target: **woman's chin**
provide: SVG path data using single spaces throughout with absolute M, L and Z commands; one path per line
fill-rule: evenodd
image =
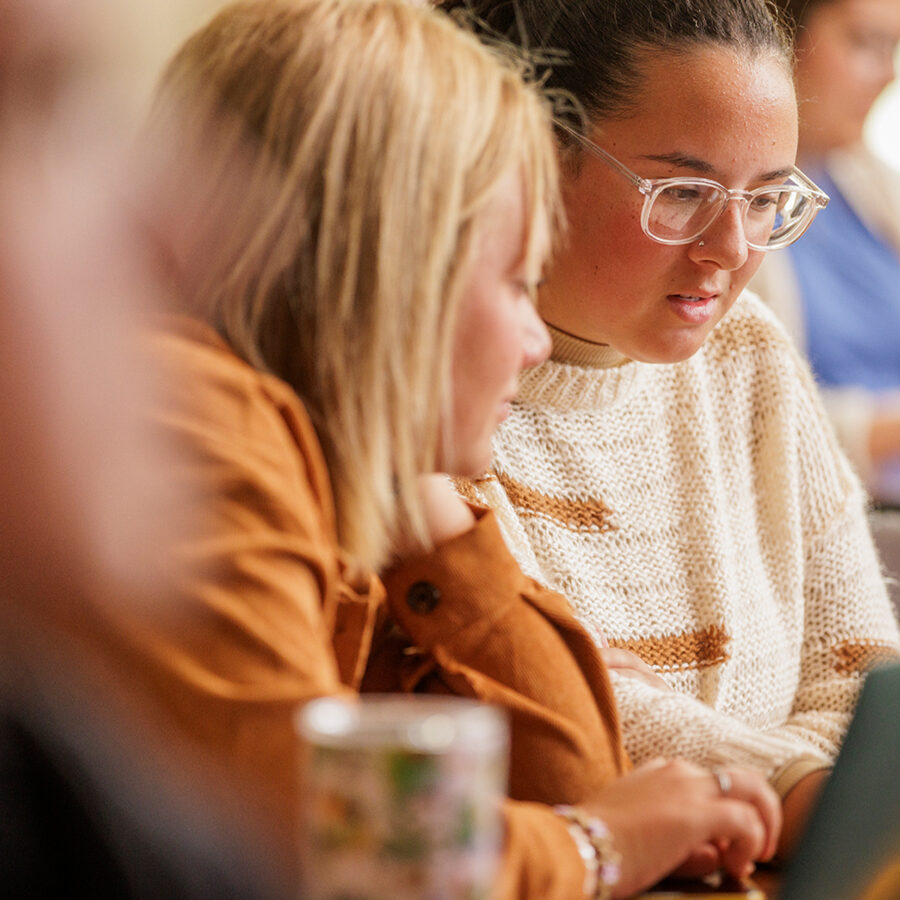
M 486 450 L 479 451 L 471 448 L 465 452 L 454 454 L 454 458 L 449 460 L 439 470 L 454 477 L 469 478 L 477 478 L 486 474 L 490 466 L 492 457 L 492 451 L 489 445 Z
M 635 347 L 631 353 L 623 353 L 629 358 L 640 362 L 656 364 L 672 364 L 685 361 L 697 353 L 705 342 L 712 330 L 712 324 L 708 327 L 687 329 L 681 330 L 677 333 L 654 341 L 643 346 Z

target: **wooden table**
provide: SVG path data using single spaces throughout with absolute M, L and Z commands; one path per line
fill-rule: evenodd
M 674 882 L 666 881 L 647 893 L 641 895 L 634 900 L 664 900 L 662 898 L 683 896 L 700 899 L 706 895 L 711 900 L 718 896 L 738 896 L 727 886 L 722 886 L 720 894 L 713 888 L 702 882 Z M 777 869 L 769 867 L 760 867 L 751 880 L 751 886 L 762 892 L 768 900 L 776 900 L 782 879 L 782 873 Z
M 761 867 L 755 874 L 752 880 L 765 894 L 768 900 L 776 900 L 782 880 L 782 872 L 778 869 L 767 867 Z

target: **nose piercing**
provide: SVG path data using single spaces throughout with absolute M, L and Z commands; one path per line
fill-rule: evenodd
M 717 784 L 720 794 L 724 797 L 728 796 L 732 788 L 733 784 L 731 776 L 726 772 L 718 768 L 713 768 L 711 773 Z
M 698 247 L 703 247 L 705 246 L 705 242 L 704 240 L 700 240 L 698 243 Z

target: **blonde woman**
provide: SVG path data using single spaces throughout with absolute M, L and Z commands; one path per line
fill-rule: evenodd
M 475 475 L 489 463 L 491 432 L 508 413 L 520 370 L 545 358 L 550 342 L 531 300 L 553 232 L 557 207 L 555 150 L 542 100 L 511 69 L 437 13 L 392 0 L 308 0 L 299 3 L 249 2 L 230 6 L 186 43 L 166 72 L 159 107 L 190 111 L 175 138 L 177 147 L 219 136 L 206 174 L 233 221 L 231 241 L 204 240 L 208 211 L 183 227 L 208 268 L 181 281 L 180 309 L 147 334 L 149 358 L 170 375 L 171 398 L 153 413 L 156 423 L 185 456 L 175 476 L 180 488 L 209 498 L 175 552 L 194 572 L 180 588 L 175 615 L 114 615 L 98 635 L 129 665 L 130 684 L 167 722 L 166 733 L 225 769 L 242 792 L 248 821 L 258 821 L 279 869 L 293 870 L 298 799 L 292 714 L 310 697 L 366 691 L 449 692 L 501 704 L 511 713 L 512 751 L 506 846 L 497 895 L 536 898 L 625 897 L 676 867 L 696 872 L 723 866 L 739 876 L 773 852 L 780 822 L 774 796 L 759 777 L 734 768 L 716 775 L 690 764 L 657 762 L 628 774 L 606 672 L 589 638 L 572 619 L 563 600 L 526 579 L 506 551 L 493 516 L 462 504 L 441 473 Z M 550 807 L 559 803 L 582 804 L 584 821 Z M 237 149 L 220 141 L 235 124 L 241 131 Z M 598 839 L 600 819 L 607 823 L 614 851 Z M 197 179 L 178 183 L 178 190 L 189 196 Z

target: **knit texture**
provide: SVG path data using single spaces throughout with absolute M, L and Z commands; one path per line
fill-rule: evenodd
M 635 763 L 660 755 L 683 757 L 704 764 L 750 765 L 773 779 L 803 756 L 820 765 L 833 760 L 848 723 L 865 668 L 880 659 L 900 655 L 898 632 L 865 519 L 865 494 L 837 444 L 807 368 L 772 315 L 753 294 L 744 293 L 697 354 L 678 364 L 652 365 L 625 360 L 606 349 L 555 332 L 553 359 L 523 375 L 518 402 L 495 438 L 495 462 L 487 477 L 460 487 L 472 499 L 494 508 L 511 549 L 525 572 L 568 597 L 587 630 L 641 656 L 674 688 L 667 693 L 627 677 L 614 677 L 626 747 Z

